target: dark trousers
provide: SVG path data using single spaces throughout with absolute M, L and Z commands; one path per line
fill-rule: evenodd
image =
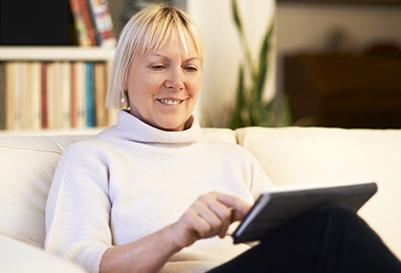
M 328 206 L 306 214 L 266 237 L 261 243 L 230 261 L 207 272 L 210 273 L 318 273 L 401 273 L 401 263 L 385 245 L 375 232 L 360 218 L 353 212 L 346 208 L 338 206 Z

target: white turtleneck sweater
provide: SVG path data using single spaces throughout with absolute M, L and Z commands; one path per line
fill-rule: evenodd
M 177 132 L 163 131 L 148 125 L 125 111 L 120 111 L 116 125 L 103 131 L 95 138 L 74 144 L 67 148 L 60 160 L 54 176 L 48 198 L 46 210 L 46 250 L 78 263 L 91 272 L 98 272 L 101 258 L 106 249 L 113 245 L 125 244 L 152 233 L 176 221 L 187 210 L 200 194 L 217 191 L 235 195 L 249 202 L 253 201 L 261 191 L 267 191 L 269 180 L 254 158 L 238 145 L 202 139 L 201 130 L 195 118 L 190 129 Z M 186 273 L 203 272 L 228 260 L 248 249 L 247 245 L 234 245 L 228 235 L 224 240 L 217 237 L 200 240 L 173 256 L 161 271 Z

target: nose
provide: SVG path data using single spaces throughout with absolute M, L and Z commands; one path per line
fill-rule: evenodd
M 168 75 L 167 79 L 165 81 L 165 87 L 172 91 L 179 91 L 184 89 L 185 88 L 184 83 L 184 76 L 182 70 L 181 72 L 181 68 L 177 69 L 172 69 Z

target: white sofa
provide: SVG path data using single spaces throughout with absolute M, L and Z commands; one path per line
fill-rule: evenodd
M 227 129 L 203 129 L 206 137 L 240 144 L 255 156 L 276 185 L 315 184 L 327 183 L 331 184 L 358 181 L 377 181 L 379 188 L 378 193 L 361 209 L 360 214 L 379 234 L 399 258 L 401 255 L 401 130 L 371 130 L 320 128 L 268 128 L 252 127 L 234 131 Z M 93 136 L 96 131 L 85 131 L 85 135 L 75 132 L 63 135 L 49 133 L 31 134 L 0 133 L 0 187 L 0 272 L 55 272 L 83 273 L 84 271 L 71 263 L 45 253 L 42 248 L 45 235 L 44 222 L 44 211 L 46 199 L 52 176 L 60 156 L 66 146 L 76 141 Z

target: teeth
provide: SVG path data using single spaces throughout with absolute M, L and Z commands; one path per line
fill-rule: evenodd
M 159 99 L 160 102 L 164 104 L 173 105 L 179 104 L 181 101 L 182 100 L 165 99 Z

